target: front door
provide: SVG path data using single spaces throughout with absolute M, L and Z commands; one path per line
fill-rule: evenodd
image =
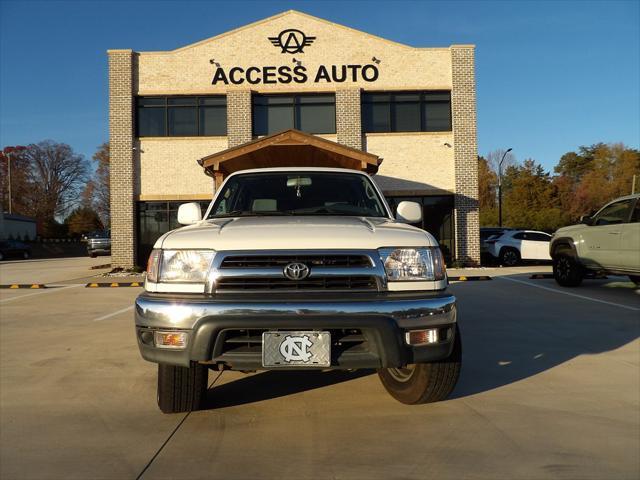
M 629 218 L 633 204 L 633 200 L 629 199 L 611 203 L 600 210 L 593 218 L 590 227 L 584 229 L 582 233 L 582 243 L 580 247 L 580 257 L 592 267 L 616 268 L 621 262 L 621 241 L 623 229 Z

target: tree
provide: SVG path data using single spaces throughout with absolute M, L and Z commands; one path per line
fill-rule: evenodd
M 89 207 L 84 206 L 76 209 L 69 215 L 65 221 L 68 227 L 68 231 L 70 235 L 79 235 L 97 230 L 101 230 L 103 227 L 102 223 L 96 211 Z
M 45 222 L 54 220 L 56 216 L 62 216 L 76 203 L 87 179 L 88 165 L 83 156 L 75 153 L 69 145 L 48 140 L 27 146 L 23 154 L 28 164 L 27 184 L 29 188 L 25 200 L 27 213 Z M 49 232 L 43 232 L 46 236 Z
M 44 236 L 57 237 L 65 232 L 66 226 L 57 221 L 79 203 L 79 198 L 88 177 L 88 164 L 82 155 L 77 155 L 69 145 L 48 140 L 19 149 L 11 147 L 5 148 L 0 156 L 0 164 L 2 180 L 0 184 L 2 188 L 0 194 L 3 209 L 8 210 L 8 163 L 6 151 L 11 149 L 11 203 L 13 212 L 33 217 L 38 221 L 38 233 Z
M 92 179 L 88 182 L 87 187 L 86 195 L 91 198 L 91 204 L 95 210 L 99 215 L 103 225 L 108 226 L 110 223 L 110 149 L 108 143 L 102 143 L 92 158 L 97 164 L 96 170 Z
M 509 152 L 505 154 L 505 150 L 501 149 L 496 150 L 492 151 L 487 155 L 487 160 L 488 164 L 493 172 L 498 173 L 499 169 L 499 164 L 504 154 L 504 160 L 502 164 L 502 171 L 504 172 L 509 166 L 513 166 L 517 165 L 517 161 L 513 153 Z
M 488 162 L 485 158 L 480 156 L 478 159 L 478 175 L 479 197 L 480 220 L 480 224 L 484 226 L 493 225 L 497 224 L 497 219 L 498 215 L 497 210 L 497 174 L 491 168 Z
M 616 144 L 597 143 L 593 145 L 579 147 L 578 152 L 569 152 L 563 156 L 555 169 L 560 175 L 556 183 L 563 182 L 563 191 L 572 194 L 564 197 L 561 202 L 563 209 L 567 211 L 572 221 L 576 221 L 580 216 L 592 213 L 611 199 L 631 193 L 631 187 L 633 175 L 640 175 L 640 152 L 635 149 L 631 149 L 620 143 Z

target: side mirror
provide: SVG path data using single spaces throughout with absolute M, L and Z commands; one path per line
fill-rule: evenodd
M 396 219 L 401 222 L 406 223 L 417 223 L 421 222 L 422 218 L 422 207 L 419 203 L 408 201 L 403 201 L 399 203 L 396 212 Z
M 580 217 L 579 221 L 581 224 L 590 225 L 592 224 L 592 217 L 588 215 L 584 215 Z
M 180 205 L 178 211 L 178 223 L 185 225 L 190 225 L 198 222 L 202 219 L 202 215 L 200 205 L 194 202 Z

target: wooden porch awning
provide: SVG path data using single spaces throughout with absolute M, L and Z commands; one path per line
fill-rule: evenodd
M 378 156 L 309 134 L 292 129 L 258 139 L 254 141 L 213 154 L 197 161 L 204 169 L 206 174 L 218 179 L 240 170 L 256 168 L 281 167 L 330 167 L 356 169 L 372 174 L 377 172 L 382 159 Z

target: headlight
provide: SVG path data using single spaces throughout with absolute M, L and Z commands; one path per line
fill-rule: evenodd
M 149 265 L 147 271 L 147 277 L 150 282 L 164 282 L 173 283 L 177 282 L 188 283 L 204 283 L 206 276 L 208 272 L 215 253 L 213 250 L 154 250 L 149 259 Z
M 385 248 L 378 250 L 385 269 L 388 281 L 432 281 L 443 280 L 445 277 L 445 268 L 443 258 L 439 247 L 424 247 L 422 248 Z

